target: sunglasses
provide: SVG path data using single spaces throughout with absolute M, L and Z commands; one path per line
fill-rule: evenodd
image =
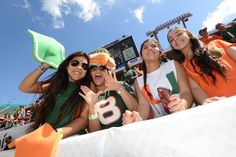
M 90 67 L 90 71 L 92 71 L 92 72 L 97 70 L 104 71 L 104 70 L 108 70 L 109 69 L 105 66 L 97 66 L 93 65 Z
M 70 64 L 71 66 L 75 67 L 79 65 L 81 66 L 79 67 L 81 67 L 85 70 L 89 69 L 88 68 L 88 64 L 80 62 L 76 60 L 72 60 Z

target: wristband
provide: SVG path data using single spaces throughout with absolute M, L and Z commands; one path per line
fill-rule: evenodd
M 97 113 L 95 114 L 89 114 L 88 117 L 89 120 L 94 120 L 98 118 L 98 114 Z
M 63 129 L 62 131 L 62 128 L 57 128 L 56 131 L 57 132 L 62 135 L 62 139 L 64 135 Z
M 121 94 L 124 90 L 124 88 L 122 87 L 116 92 L 119 94 Z
M 48 69 L 42 65 L 41 65 L 37 68 L 39 69 L 43 72 L 44 72 Z

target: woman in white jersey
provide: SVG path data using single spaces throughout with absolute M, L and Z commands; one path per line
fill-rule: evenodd
M 162 55 L 162 51 L 160 50 L 160 46 L 158 41 L 154 39 L 147 39 L 142 43 L 140 51 L 141 55 L 143 59 L 143 69 L 144 75 L 137 78 L 134 84 L 136 93 L 138 97 L 139 103 L 138 112 L 131 112 L 127 111 L 124 115 L 124 124 L 130 123 L 138 120 L 139 119 L 145 120 L 147 119 L 160 117 L 168 114 L 180 111 L 185 110 L 191 107 L 193 101 L 191 91 L 189 85 L 188 79 L 185 72 L 182 68 L 177 62 L 173 61 L 169 61 L 163 64 L 162 65 L 160 59 Z

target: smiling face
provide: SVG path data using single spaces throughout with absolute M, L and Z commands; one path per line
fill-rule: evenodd
M 85 77 L 87 70 L 88 65 L 88 61 L 85 57 L 77 56 L 73 58 L 70 62 L 67 67 L 67 70 L 70 83 L 71 82 L 75 82 L 79 80 L 80 80 Z
M 141 49 L 141 53 L 144 61 L 147 63 L 147 61 L 155 61 L 160 60 L 161 52 L 159 48 L 159 46 L 157 42 L 150 40 L 148 40 L 142 44 Z
M 189 35 L 188 35 L 186 30 L 181 28 L 176 28 L 172 30 L 168 33 L 168 40 L 172 47 L 176 50 L 178 50 L 182 52 L 185 56 L 189 56 L 189 55 L 191 52 L 191 46 L 190 39 Z
M 168 34 L 168 39 L 171 45 L 172 47 L 173 45 L 173 48 L 177 50 L 181 50 L 185 48 L 189 43 L 189 38 L 187 34 L 184 30 L 180 29 L 175 29 L 171 30 Z

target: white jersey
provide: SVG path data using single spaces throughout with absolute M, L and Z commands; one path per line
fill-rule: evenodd
M 147 74 L 147 81 L 146 86 L 148 90 L 152 95 L 153 96 L 152 98 L 148 96 L 147 92 L 145 91 L 144 86 L 143 76 L 138 77 L 137 80 L 138 83 L 141 91 L 142 91 L 143 94 L 149 102 L 152 109 L 154 113 L 154 118 L 163 116 L 168 114 L 164 109 L 160 100 L 157 89 L 161 87 L 170 89 L 172 95 L 173 94 L 179 94 L 179 89 L 176 77 L 176 69 L 174 63 L 174 61 L 167 61 L 169 62 L 165 63 L 162 65 L 156 70 L 152 72 Z

